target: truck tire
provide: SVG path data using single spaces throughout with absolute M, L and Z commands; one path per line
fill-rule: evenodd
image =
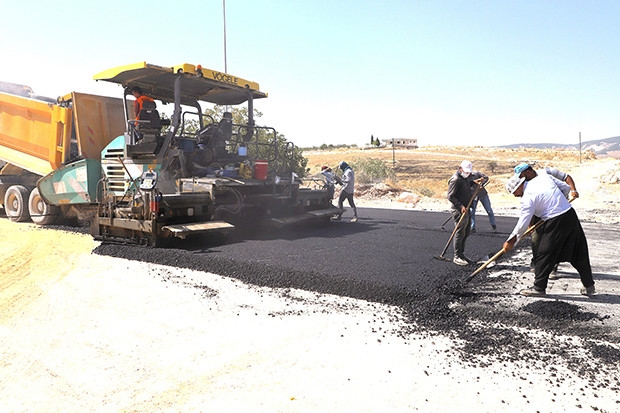
M 4 207 L 8 219 L 15 222 L 23 222 L 29 220 L 30 217 L 28 209 L 28 204 L 29 190 L 25 187 L 21 185 L 14 185 L 9 187 L 5 194 L 4 201 Z
M 38 188 L 34 188 L 29 195 L 28 206 L 30 217 L 34 223 L 42 226 L 54 224 L 57 220 L 60 211 L 59 207 L 47 204 L 39 194 Z

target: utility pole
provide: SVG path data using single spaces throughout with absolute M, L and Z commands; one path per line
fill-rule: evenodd
M 392 142 L 393 156 L 393 166 L 395 166 L 395 143 L 394 138 L 392 138 Z
M 226 26 L 226 2 L 227 1 L 223 0 L 223 37 L 224 45 L 223 43 L 224 53 L 224 69 L 226 74 L 228 73 L 227 68 L 227 47 Z M 230 112 L 230 106 L 226 104 L 225 109 L 226 112 Z
M 225 73 L 227 73 L 227 54 L 226 33 L 226 2 L 227 1 L 223 0 L 223 28 L 224 34 L 223 32 L 224 46 L 224 63 Z

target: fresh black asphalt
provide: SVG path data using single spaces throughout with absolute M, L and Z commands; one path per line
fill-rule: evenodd
M 507 284 L 515 281 L 501 276 L 488 279 L 483 272 L 467 285 L 465 279 L 478 265 L 462 267 L 452 263 L 452 245 L 448 245 L 444 260 L 438 259 L 444 249 L 454 227 L 452 219 L 442 228 L 449 213 L 384 209 L 359 208 L 359 222 L 349 223 L 350 211 L 341 221 L 286 231 L 232 234 L 224 244 L 205 239 L 181 242 L 170 248 L 150 248 L 102 243 L 94 252 L 99 254 L 208 272 L 230 277 L 253 285 L 287 289 L 294 288 L 349 297 L 393 306 L 409 320 L 408 327 L 393 332 L 406 339 L 411 333 L 442 334 L 457 339 L 459 355 L 464 363 L 483 366 L 494 360 L 500 362 L 530 361 L 533 367 L 545 369 L 551 364 L 560 362 L 591 380 L 593 387 L 601 386 L 619 391 L 620 339 L 617 332 L 606 329 L 604 318 L 594 313 L 582 311 L 578 305 L 558 300 L 529 301 L 519 308 L 503 303 L 502 298 L 509 294 Z M 492 232 L 486 214 L 478 214 L 478 232 L 470 236 L 465 249 L 466 255 L 475 260 L 496 254 L 516 223 L 516 217 L 497 217 L 498 232 Z M 584 353 L 574 352 L 574 344 L 559 337 L 565 334 L 577 335 L 583 340 Z M 531 329 L 549 331 L 551 337 L 543 340 L 527 333 Z M 557 385 L 561 384 L 563 377 L 557 376 Z M 524 240 L 520 248 L 528 246 Z

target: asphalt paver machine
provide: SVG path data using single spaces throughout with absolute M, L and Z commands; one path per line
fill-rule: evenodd
M 308 222 L 326 222 L 341 211 L 333 206 L 326 190 L 305 185 L 295 172 L 294 145 L 281 139 L 274 128 L 255 125 L 253 101 L 267 97 L 257 83 L 224 73 L 189 64 L 172 67 L 163 67 L 141 62 L 104 71 L 94 76 L 95 80 L 118 83 L 123 89 L 123 113 L 110 111 L 102 116 L 124 124 L 124 134 L 111 139 L 102 151 L 99 159 L 86 158 L 67 163 L 42 178 L 37 185 L 42 198 L 51 205 L 70 205 L 90 221 L 90 232 L 95 238 L 107 241 L 127 242 L 155 246 L 165 239 L 182 238 L 205 233 L 225 234 L 238 227 L 264 225 L 277 228 Z M 206 103 L 228 108 L 244 104 L 247 109 L 247 123 L 235 124 L 231 111 L 225 111 L 219 120 L 207 115 L 202 106 Z M 132 91 L 137 87 L 156 103 L 144 105 L 138 117 L 134 116 Z M 81 108 L 75 107 L 76 122 L 83 118 L 79 110 L 92 111 L 97 107 Z M 88 131 L 87 125 L 82 125 L 82 130 Z M 166 108 L 171 115 L 165 116 Z

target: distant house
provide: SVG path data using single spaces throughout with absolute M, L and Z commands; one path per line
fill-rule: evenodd
M 418 149 L 418 143 L 417 138 L 396 138 L 392 139 L 382 139 L 383 145 L 391 148 L 392 144 L 396 147 L 411 149 Z

